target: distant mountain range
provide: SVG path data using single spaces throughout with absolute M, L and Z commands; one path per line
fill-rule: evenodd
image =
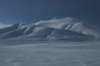
M 12 40 L 43 40 L 47 41 L 51 40 L 68 41 L 83 41 L 94 40 L 99 39 L 100 35 L 100 30 L 87 25 L 78 20 L 71 18 L 65 18 L 66 21 L 62 21 L 62 22 L 58 20 L 59 21 L 54 22 L 53 20 L 48 22 L 49 21 L 41 21 L 36 23 L 32 25 L 27 25 L 20 23 L 12 25 L 12 26 L 1 29 L 0 30 L 0 39 L 2 40 L 6 39 L 9 40 L 7 39 Z

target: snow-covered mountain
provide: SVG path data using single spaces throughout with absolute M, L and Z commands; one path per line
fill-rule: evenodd
M 43 21 L 38 22 L 33 25 L 27 25 L 20 23 L 16 24 L 6 28 L 0 29 L 0 39 L 11 39 L 15 40 L 13 39 L 18 40 L 57 40 L 72 41 L 76 41 L 93 40 L 94 38 L 96 38 L 94 39 L 99 38 L 100 34 L 100 31 L 90 26 L 88 26 L 84 24 L 78 20 L 71 18 L 66 18 L 62 19 L 54 19 Z
M 88 35 L 100 36 L 100 31 L 98 30 L 97 30 L 91 26 L 88 26 L 82 22 L 76 19 L 69 17 L 68 18 L 58 19 L 54 19 L 47 21 L 49 20 L 45 21 L 41 21 L 36 23 L 36 25 L 41 26 L 50 27 L 60 29 L 68 30 L 80 33 Z

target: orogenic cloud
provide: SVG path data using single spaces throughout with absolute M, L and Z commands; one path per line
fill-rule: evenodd
M 70 17 L 65 17 L 67 18 L 61 18 L 59 19 L 55 18 L 48 20 L 42 20 L 36 23 L 36 25 L 38 25 L 50 27 L 56 27 L 58 25 L 59 28 L 61 26 L 59 25 L 69 24 L 67 23 L 76 22 L 82 22 L 78 20 Z

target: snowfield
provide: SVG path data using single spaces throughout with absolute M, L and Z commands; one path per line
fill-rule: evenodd
M 100 43 L 99 41 L 95 42 L 97 41 L 93 42 L 65 42 L 67 43 L 63 42 L 60 42 L 56 43 L 58 42 L 45 43 L 41 42 L 43 43 L 31 43 L 21 44 L 20 42 L 16 44 L 14 42 L 10 43 L 12 42 L 0 42 L 0 66 L 100 66 Z

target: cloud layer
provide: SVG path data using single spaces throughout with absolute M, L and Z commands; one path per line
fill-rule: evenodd
M 64 25 L 65 26 L 66 26 L 71 23 L 73 23 L 82 22 L 78 20 L 70 17 L 65 17 L 67 18 L 61 18 L 59 19 L 55 18 L 53 19 L 40 21 L 36 23 L 36 25 L 41 26 L 47 27 L 60 28 Z

